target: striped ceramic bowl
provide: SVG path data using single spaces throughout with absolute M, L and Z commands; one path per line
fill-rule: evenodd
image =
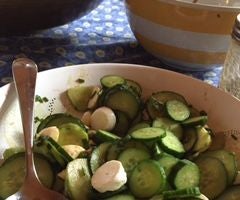
M 233 24 L 237 14 L 240 13 L 240 0 L 125 0 L 129 22 L 132 29 L 136 37 L 142 46 L 149 52 L 158 57 L 167 64 L 176 68 L 190 70 L 206 70 L 223 64 L 230 40 L 230 35 Z

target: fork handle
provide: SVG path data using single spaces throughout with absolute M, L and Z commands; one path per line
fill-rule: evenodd
M 15 83 L 15 87 L 17 92 L 19 103 L 22 121 L 24 137 L 25 148 L 26 164 L 26 170 L 27 168 L 26 174 L 27 178 L 30 174 L 35 174 L 36 177 L 36 174 L 34 165 L 33 154 L 33 118 L 34 114 L 33 112 L 35 97 L 35 90 L 37 74 L 37 66 L 34 61 L 31 60 L 26 58 L 20 58 L 13 61 L 12 68 L 13 78 Z

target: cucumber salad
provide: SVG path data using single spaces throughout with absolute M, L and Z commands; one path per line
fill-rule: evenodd
M 65 99 L 77 115 L 71 113 L 70 109 L 65 113 L 52 113 L 43 119 L 38 119 L 37 129 L 34 139 L 34 158 L 37 172 L 40 182 L 47 187 L 62 193 L 70 200 L 199 200 L 240 200 L 240 193 L 239 168 L 237 157 L 234 152 L 226 150 L 224 143 L 225 138 L 219 134 L 214 133 L 208 125 L 208 116 L 206 112 L 198 110 L 180 94 L 174 91 L 154 91 L 149 97 L 143 97 L 141 85 L 134 81 L 118 75 L 105 75 L 99 81 L 99 86 L 87 86 L 79 82 L 77 86 L 69 88 L 65 93 Z M 0 199 L 4 199 L 17 191 L 23 182 L 25 174 L 25 153 L 23 147 L 14 147 L 4 150 L 4 159 L 0 167 Z

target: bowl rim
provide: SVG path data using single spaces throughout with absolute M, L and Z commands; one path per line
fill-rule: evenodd
M 220 6 L 209 4 L 200 3 L 188 2 L 185 0 L 157 0 L 157 1 L 166 3 L 178 5 L 186 7 L 197 9 L 214 10 L 228 12 L 240 12 L 240 6 Z

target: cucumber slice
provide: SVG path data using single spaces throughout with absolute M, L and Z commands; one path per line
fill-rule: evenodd
M 146 102 L 146 108 L 147 112 L 151 119 L 155 119 L 159 117 L 159 118 L 161 117 L 165 117 L 166 115 L 165 110 L 163 105 L 158 102 L 151 96 Z
M 157 159 L 157 161 L 163 168 L 167 177 L 168 177 L 172 169 L 179 161 L 179 159 L 171 155 L 164 153 L 163 152 L 159 159 Z
M 210 133 L 205 127 L 198 127 L 200 126 L 196 127 L 197 136 L 197 140 L 192 149 L 193 152 L 198 152 L 198 153 L 206 151 L 209 147 L 210 146 L 212 141 Z
M 41 154 L 44 156 L 54 165 L 58 167 L 60 166 L 61 167 L 55 158 L 52 154 L 50 149 L 49 148 L 49 147 L 45 141 L 44 141 L 47 137 L 45 136 L 43 137 L 38 137 L 38 138 L 34 140 L 34 142 L 33 146 L 34 152 Z
M 165 137 L 166 133 L 164 129 L 160 128 L 150 127 L 146 127 L 148 128 L 144 128 L 138 129 L 136 130 L 131 133 L 130 134 L 133 139 L 145 141 L 150 141 L 157 140 L 161 138 Z
M 105 161 L 106 163 L 106 157 L 108 150 L 111 145 L 111 143 L 109 142 L 105 142 L 101 144 L 94 149 L 91 155 L 90 160 L 90 168 L 93 175 L 99 166 L 100 167 Z
M 47 116 L 45 119 L 42 120 L 37 129 L 37 133 L 39 133 L 42 129 L 53 126 L 57 126 L 58 127 L 62 125 L 62 124 L 69 123 L 73 123 L 77 124 L 85 130 L 86 130 L 86 128 L 85 126 L 79 119 L 68 114 L 61 113 L 58 113 Z
M 166 183 L 166 176 L 163 168 L 159 165 L 157 161 L 151 160 L 145 160 L 141 162 L 140 162 L 133 170 L 129 179 L 129 188 L 131 192 L 135 197 L 140 198 L 149 198 L 156 194 L 160 193 L 165 187 Z
M 124 112 L 130 119 L 134 119 L 138 113 L 138 112 L 140 108 L 140 104 L 141 102 L 139 96 L 138 96 L 125 85 L 116 85 L 108 90 L 108 92 L 104 95 L 103 106 L 106 106 L 114 110 L 118 110 Z
M 131 140 L 124 142 L 121 140 L 117 142 L 112 144 L 109 148 L 107 152 L 107 161 L 112 160 L 116 160 L 121 152 L 127 148 L 132 148 L 143 149 L 143 150 L 148 152 L 149 151 L 145 144 L 144 144 L 141 142 L 135 140 Z
M 100 84 L 101 82 L 102 87 L 111 88 L 117 85 L 121 85 L 126 83 L 126 80 L 122 77 L 118 75 L 107 75 L 103 76 L 100 80 Z
M 163 195 L 161 194 L 159 195 L 155 195 L 149 200 L 164 200 L 163 197 Z
M 177 100 L 182 102 L 187 105 L 187 102 L 185 98 L 180 94 L 173 91 L 159 91 L 161 92 L 156 92 L 151 95 L 159 102 L 159 103 L 164 104 L 168 101 L 171 100 Z
M 92 187 L 91 192 L 89 198 L 89 199 L 94 200 L 105 200 L 109 198 L 112 198 L 116 196 L 124 194 L 123 191 L 124 193 L 127 189 L 126 185 L 123 185 L 122 187 L 114 191 L 110 191 L 104 192 L 103 193 L 99 192 L 93 188 Z
M 154 93 L 153 93 L 149 99 L 148 98 L 147 105 L 147 110 L 151 118 L 154 119 L 158 117 L 161 117 L 166 116 L 165 107 L 165 103 L 170 100 L 176 100 L 180 101 L 186 105 L 187 105 L 187 102 L 183 96 L 175 92 L 171 91 L 162 91 Z
M 184 128 L 183 138 L 182 143 L 186 152 L 190 152 L 196 143 L 198 139 L 198 134 L 195 127 L 190 127 L 192 128 Z
M 139 96 L 141 96 L 142 92 L 142 90 L 141 85 L 136 82 L 136 81 L 128 79 L 126 79 L 126 83 L 128 86 L 129 87 Z
M 112 132 L 121 137 L 125 136 L 129 127 L 129 119 L 126 114 L 120 111 L 114 111 L 114 112 L 116 116 L 116 123 L 114 129 L 113 128 Z
M 165 152 L 180 158 L 181 157 L 184 155 L 185 151 L 183 145 L 177 137 L 171 132 L 167 130 L 166 132 L 166 136 L 160 139 L 159 143 L 162 150 L 165 151 Z
M 68 89 L 67 91 L 67 95 L 70 101 L 75 108 L 80 111 L 86 111 L 88 108 L 88 103 L 93 94 L 94 90 L 94 87 L 92 86 L 85 86 L 79 85 Z
M 61 168 L 65 168 L 68 163 L 69 162 L 73 160 L 71 156 L 56 142 L 50 137 L 44 136 L 42 136 L 38 138 L 37 144 L 38 148 L 37 148 L 39 152 L 44 153 L 42 154 L 49 158 L 49 153 L 59 165 Z M 44 150 L 47 149 L 48 149 L 48 151 Z M 43 149 L 42 151 L 40 150 Z
M 173 199 L 177 199 L 177 198 L 181 199 L 185 198 L 184 199 L 192 197 L 195 198 L 193 197 L 197 197 L 202 194 L 201 193 L 198 187 L 189 187 L 189 188 L 174 190 L 167 191 L 163 191 L 163 196 L 164 200 Z
M 201 176 L 200 181 L 200 191 L 211 200 L 217 197 L 226 189 L 228 182 L 226 169 L 223 164 L 219 159 L 212 157 L 205 156 L 201 156 L 195 160 L 195 162 L 199 168 Z
M 26 151 L 25 150 L 24 147 L 11 147 L 7 149 L 3 152 L 3 156 L 4 160 L 5 160 L 14 155 L 15 154 L 22 152 Z
M 104 200 L 135 200 L 135 197 L 133 195 L 127 194 L 119 194 L 115 195 Z
M 202 126 L 206 125 L 208 120 L 208 116 L 206 115 L 201 116 L 191 117 L 187 119 L 180 123 L 184 126 Z
M 124 150 L 119 154 L 118 159 L 122 164 L 128 176 L 128 178 L 130 174 L 133 169 L 140 161 L 148 159 L 151 157 L 150 152 L 147 151 L 142 149 L 135 148 L 131 148 L 129 147 Z
M 219 159 L 224 165 L 226 169 L 228 180 L 228 185 L 231 185 L 235 179 L 237 174 L 237 163 L 236 159 L 235 154 L 232 153 L 225 150 L 218 150 L 214 151 L 209 151 L 204 153 L 203 156 L 210 156 Z
M 25 157 L 24 153 L 21 152 L 13 155 L 3 162 L 0 168 L 0 196 L 4 199 L 16 192 L 18 191 L 23 183 L 25 175 Z M 40 180 L 43 185 L 49 188 L 51 188 L 52 187 L 55 180 L 56 175 L 52 165 L 50 163 L 44 156 L 35 153 L 34 155 L 34 159 L 37 173 Z
M 163 128 L 169 130 L 175 134 L 173 135 L 176 135 L 177 136 L 179 140 L 181 140 L 183 135 L 183 130 L 181 124 L 169 118 L 165 117 L 160 117 L 162 118 L 157 118 L 153 121 L 152 126 L 153 127 L 158 127 Z
M 120 137 L 110 132 L 102 130 L 98 130 L 95 135 L 95 136 L 97 140 L 97 141 L 104 142 L 113 142 L 121 139 Z
M 195 187 L 199 186 L 200 180 L 200 172 L 198 166 L 194 163 L 188 160 L 181 160 L 173 167 L 169 176 L 169 181 L 172 186 L 177 189 L 183 189 Z
M 183 121 L 189 118 L 190 114 L 190 111 L 187 105 L 180 101 L 176 100 L 170 100 L 166 102 L 166 109 L 168 114 L 173 120 L 178 121 Z
M 233 186 L 229 187 L 226 191 L 225 190 L 223 194 L 219 196 L 216 200 L 239 200 L 240 198 L 240 186 Z
M 131 127 L 138 123 L 140 123 L 143 119 L 143 114 L 144 116 L 143 112 L 144 114 L 143 108 L 143 104 L 142 106 L 141 104 L 140 109 L 135 117 L 131 122 L 130 125 Z M 147 114 L 145 111 L 146 115 L 147 115 Z
M 70 162 L 67 166 L 66 171 L 65 190 L 67 194 L 70 198 L 75 200 L 79 199 L 84 200 L 88 200 L 89 195 L 91 187 L 91 179 L 89 170 L 88 166 L 88 162 L 87 159 L 82 158 L 80 159 L 76 159 Z
M 114 160 L 116 160 L 118 157 L 120 153 L 124 148 L 124 146 L 120 145 L 116 142 L 116 143 L 111 144 L 107 151 L 106 158 L 107 161 Z
M 59 126 L 59 133 L 60 131 L 58 142 L 61 145 L 70 145 L 68 144 L 74 145 L 78 145 L 83 147 L 86 148 L 88 147 L 88 135 L 86 131 L 80 126 L 78 124 L 72 123 L 66 123 Z
M 131 127 L 128 131 L 128 134 L 130 134 L 135 131 L 139 129 L 144 128 L 150 127 L 150 123 L 145 121 L 141 121 L 143 122 L 139 122 Z

